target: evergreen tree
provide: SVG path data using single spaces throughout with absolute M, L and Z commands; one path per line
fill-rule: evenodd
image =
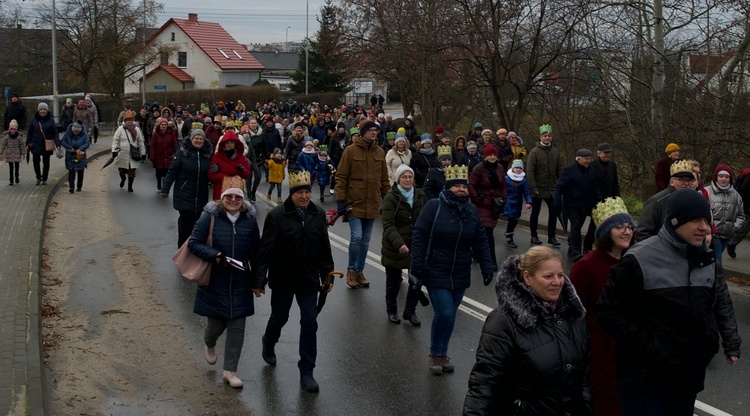
M 316 35 L 314 40 L 310 39 L 308 44 L 309 64 L 308 74 L 309 82 L 308 92 L 348 92 L 351 78 L 347 73 L 347 61 L 341 43 L 341 26 L 337 18 L 340 13 L 339 9 L 332 5 L 332 0 L 326 0 L 325 5 L 321 7 L 320 28 Z M 299 61 L 298 68 L 291 77 L 293 82 L 289 86 L 294 93 L 305 93 L 305 47 L 299 49 Z

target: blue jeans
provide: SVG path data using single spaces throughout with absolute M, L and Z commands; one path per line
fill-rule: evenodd
M 623 416 L 694 416 L 694 405 L 696 398 L 696 394 L 692 393 L 663 393 L 623 390 L 621 388 L 620 393 L 622 412 Z
M 358 272 L 362 272 L 364 268 L 373 227 L 375 220 L 349 216 L 350 233 L 349 254 L 349 260 L 347 268 Z
M 431 329 L 431 338 L 430 353 L 434 356 L 447 356 L 448 347 L 455 323 L 458 309 L 464 295 L 465 289 L 457 289 L 453 290 L 447 289 L 427 287 L 434 313 Z
M 721 238 L 716 236 L 713 239 L 713 246 L 715 258 L 717 262 L 721 265 L 722 263 L 722 256 L 724 251 L 729 243 L 729 239 L 725 238 Z
M 300 323 L 301 327 L 299 345 L 299 351 L 300 359 L 298 363 L 300 375 L 312 375 L 315 366 L 317 353 L 317 337 L 316 333 L 318 328 L 317 320 L 317 292 L 299 293 L 277 289 L 271 289 L 271 314 L 264 335 L 268 343 L 272 345 L 277 343 L 283 327 L 288 322 L 290 309 L 295 296 L 300 310 Z

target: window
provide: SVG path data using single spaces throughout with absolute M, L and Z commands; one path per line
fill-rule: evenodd
M 175 32 L 171 32 L 171 41 L 175 41 Z
M 168 65 L 169 63 L 169 54 L 165 52 L 161 52 L 163 53 L 160 53 L 160 64 L 163 65 Z
M 217 49 L 222 56 L 227 59 L 231 59 L 230 58 L 221 48 L 217 48 Z
M 240 60 L 244 60 L 244 59 L 236 50 L 232 50 L 232 51 Z
M 178 67 L 185 68 L 183 67 L 187 67 L 187 52 L 178 52 Z

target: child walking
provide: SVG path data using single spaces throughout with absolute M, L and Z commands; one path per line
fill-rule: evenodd
M 26 154 L 25 140 L 23 139 L 23 135 L 19 130 L 17 120 L 10 120 L 8 131 L 4 133 L 2 142 L 0 145 L 0 155 L 3 155 L 9 167 L 9 186 L 20 183 L 19 174 L 20 161 L 22 161 Z
M 328 153 L 328 146 L 324 145 L 321 145 L 318 150 L 317 158 L 314 162 L 311 181 L 317 181 L 320 188 L 320 201 L 324 203 L 325 195 L 325 188 L 331 183 L 331 176 L 335 171 Z
M 268 200 L 271 200 L 272 193 L 275 187 L 277 188 L 277 202 L 282 204 L 283 200 L 281 196 L 282 190 L 282 185 L 285 175 L 284 170 L 286 165 L 286 161 L 283 156 L 282 151 L 278 148 L 274 148 L 272 156 L 266 163 L 266 166 L 269 172 L 268 175 L 268 181 L 270 184 L 269 190 L 266 196 Z
M 511 168 L 507 171 L 506 180 L 507 199 L 503 214 L 507 219 L 507 226 L 505 235 L 506 239 L 506 245 L 511 248 L 517 248 L 513 238 L 515 228 L 521 215 L 524 199 L 526 202 L 525 209 L 530 210 L 532 200 L 530 192 L 530 188 L 526 179 L 522 160 L 517 159 L 512 162 Z

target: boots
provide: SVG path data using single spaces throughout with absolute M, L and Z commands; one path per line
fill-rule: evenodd
M 430 354 L 428 360 L 428 364 L 430 373 L 434 375 L 441 375 L 443 372 L 442 356 L 437 356 Z
M 124 188 L 125 183 L 126 181 L 126 177 L 124 173 L 120 173 L 120 182 L 119 186 L 121 189 Z
M 364 274 L 361 272 L 356 272 L 356 279 L 358 286 L 366 288 L 369 288 L 370 284 L 369 283 L 365 278 Z
M 519 247 L 514 242 L 514 237 L 513 239 L 514 233 L 510 232 L 512 233 L 505 233 L 506 241 L 506 246 L 511 248 L 515 248 Z
M 264 335 L 262 338 L 262 357 L 264 361 L 268 364 L 273 366 L 276 365 L 277 361 L 276 355 L 274 349 L 274 344 L 269 343 Z
M 354 289 L 355 289 L 359 286 L 357 280 L 358 273 L 352 269 L 348 269 L 346 275 L 346 284 L 349 288 Z
M 454 365 L 450 362 L 450 358 L 447 356 L 442 356 L 441 359 L 442 368 L 443 372 L 454 372 Z
M 161 191 L 162 187 L 162 179 L 157 177 L 156 182 L 157 180 L 157 190 L 160 191 Z
M 269 200 L 271 200 L 271 195 L 270 193 L 266 195 L 267 200 L 271 201 Z
M 283 199 L 281 197 L 277 197 L 277 203 L 283 203 Z
M 128 192 L 133 192 L 133 188 L 132 186 L 134 181 L 134 177 L 128 177 Z
M 223 373 L 223 379 L 225 383 L 234 388 L 242 388 L 243 386 L 243 382 L 237 377 L 235 372 L 227 371 L 225 370 Z

